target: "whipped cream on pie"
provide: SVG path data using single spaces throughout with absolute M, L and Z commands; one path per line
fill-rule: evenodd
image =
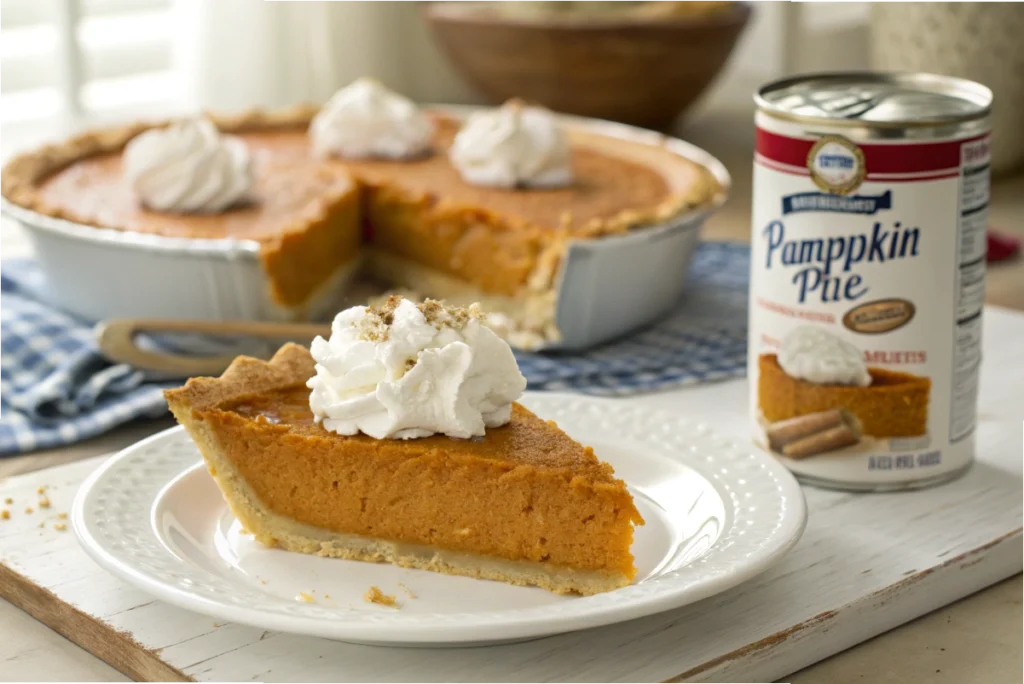
M 372 79 L 361 78 L 336 93 L 313 119 L 309 132 L 314 153 L 321 157 L 400 159 L 414 158 L 427 152 L 431 146 L 434 130 L 433 123 L 413 101 L 390 90 Z
M 854 345 L 833 335 L 820 327 L 801 326 L 787 334 L 778 353 L 778 363 L 789 376 L 818 384 L 867 386 L 871 384 L 871 378 L 861 351 Z
M 441 434 L 457 438 L 484 436 L 485 428 L 502 426 L 510 420 L 511 404 L 520 397 L 526 385 L 509 345 L 488 328 L 478 307 L 450 308 L 430 299 L 419 305 L 396 295 L 378 307 L 355 306 L 337 314 L 329 341 L 318 336 L 311 345 L 317 374 L 306 383 L 311 388 L 310 407 L 317 421 L 328 430 L 345 435 L 362 433 L 378 439 L 409 439 Z
M 133 138 L 126 146 L 123 155 L 124 172 L 143 205 L 152 210 L 168 213 L 217 213 L 247 200 L 254 181 L 251 159 L 245 143 L 237 137 L 221 134 L 211 121 L 204 119 L 192 119 L 179 122 L 165 128 L 149 130 Z
M 449 152 L 450 160 L 465 181 L 473 185 L 510 188 L 520 187 L 543 188 L 563 187 L 572 184 L 571 149 L 566 135 L 552 113 L 540 107 L 528 106 L 513 100 L 500 107 L 472 114 L 454 140 Z

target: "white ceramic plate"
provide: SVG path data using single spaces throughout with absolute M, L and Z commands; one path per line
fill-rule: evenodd
M 73 513 L 74 528 L 87 553 L 108 571 L 167 602 L 217 618 L 270 629 L 362 643 L 401 645 L 467 645 L 531 638 L 614 623 L 671 609 L 717 594 L 764 571 L 794 545 L 804 528 L 806 513 L 803 495 L 793 477 L 780 465 L 742 440 L 736 443 L 677 416 L 636 407 L 622 401 L 553 394 L 528 394 L 523 402 L 540 415 L 557 421 L 571 436 L 590 445 L 626 481 L 647 524 L 637 529 L 633 550 L 639 571 L 634 585 L 591 597 L 558 596 L 541 590 L 382 565 L 318 557 L 265 548 L 242 533 L 200 460 L 199 453 L 181 427 L 165 431 L 122 451 L 99 468 L 78 491 Z M 372 584 L 399 598 L 400 610 L 364 602 L 363 595 Z

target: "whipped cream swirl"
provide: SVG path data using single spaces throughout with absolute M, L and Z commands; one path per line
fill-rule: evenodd
M 473 185 L 508 188 L 522 187 L 549 188 L 566 186 L 572 183 L 571 149 L 567 137 L 552 113 L 540 107 L 525 106 L 517 101 L 511 101 L 498 108 L 472 114 L 454 140 L 449 152 L 450 160 L 465 181 Z
M 321 157 L 404 159 L 424 155 L 431 146 L 434 130 L 433 122 L 410 100 L 389 90 L 374 80 L 362 78 L 337 92 L 313 119 L 309 130 L 314 153 Z
M 512 402 L 520 397 L 526 384 L 508 344 L 485 325 L 477 308 L 451 309 L 431 301 L 418 305 L 396 296 L 379 307 L 353 307 L 338 314 L 333 323 L 330 341 L 317 337 L 310 347 L 316 363 L 316 375 L 309 380 L 311 409 L 315 417 L 327 429 L 346 436 L 361 432 L 375 438 L 409 439 L 441 434 L 462 439 L 483 435 L 486 428 L 501 426 L 510 420 Z
M 125 174 L 143 204 L 152 210 L 169 213 L 216 213 L 247 200 L 254 181 L 250 154 L 244 142 L 237 137 L 222 135 L 208 119 L 185 120 L 162 129 L 151 129 L 133 138 L 125 148 L 122 159 Z
M 818 327 L 802 326 L 793 330 L 784 338 L 778 356 L 779 363 L 785 372 L 792 377 L 818 384 L 867 386 L 871 384 L 871 377 L 868 371 L 861 351 L 854 345 Z

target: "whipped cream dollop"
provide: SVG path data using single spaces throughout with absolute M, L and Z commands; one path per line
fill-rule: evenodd
M 372 79 L 362 78 L 338 91 L 313 119 L 310 128 L 310 136 L 314 153 L 322 157 L 402 159 L 420 156 L 429 150 L 433 139 L 434 127 L 432 121 L 409 99 L 393 92 Z
M 802 326 L 793 330 L 784 338 L 778 354 L 778 362 L 785 372 L 792 377 L 818 384 L 867 386 L 871 384 L 871 378 L 861 352 L 856 346 L 818 327 Z
M 361 432 L 375 438 L 411 439 L 438 434 L 459 438 L 483 436 L 487 427 L 498 427 L 510 421 L 512 403 L 521 396 L 526 384 L 508 344 L 485 325 L 479 308 L 448 308 L 430 300 L 418 305 L 397 295 L 378 307 L 355 306 L 338 314 L 333 323 L 330 341 L 318 336 L 311 345 L 317 374 L 306 383 L 311 388 L 310 405 L 316 421 L 337 434 L 352 435 Z
M 520 187 L 549 188 L 566 186 L 572 183 L 571 149 L 566 135 L 552 113 L 540 107 L 526 106 L 517 101 L 510 101 L 500 107 L 471 115 L 454 140 L 449 152 L 450 160 L 465 181 L 473 185 L 508 188 Z
M 245 144 L 240 138 L 221 134 L 211 121 L 204 119 L 192 119 L 173 124 L 169 127 L 149 130 L 133 138 L 125 148 L 122 161 L 125 174 L 142 203 L 152 210 L 170 213 L 216 213 L 247 200 L 254 181 L 251 157 Z

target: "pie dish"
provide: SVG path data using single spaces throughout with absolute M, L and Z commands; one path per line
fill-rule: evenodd
M 136 125 L 92 133 L 14 158 L 3 170 L 4 208 L 32 228 L 38 252 L 60 302 L 85 316 L 138 315 L 131 304 L 110 291 L 79 296 L 68 272 L 70 254 L 53 255 L 54 237 L 118 246 L 122 250 L 191 254 L 220 262 L 254 260 L 244 276 L 223 273 L 229 266 L 199 276 L 205 287 L 216 290 L 216 306 L 194 300 L 187 317 L 232 318 L 314 318 L 336 309 L 347 284 L 361 262 L 375 275 L 392 285 L 463 304 L 479 300 L 486 308 L 507 313 L 536 344 L 566 340 L 570 347 L 597 341 L 561 328 L 559 310 L 565 289 L 580 295 L 582 285 L 593 292 L 594 283 L 564 283 L 574 246 L 607 243 L 641 228 L 694 227 L 723 200 L 729 178 L 714 160 L 680 142 L 610 124 L 579 122 L 569 129 L 577 181 L 569 190 L 509 190 L 475 187 L 461 180 L 444 153 L 458 127 L 459 113 L 449 109 L 430 110 L 437 128 L 432 155 L 413 161 L 352 161 L 315 159 L 310 153 L 306 130 L 316 108 L 300 107 L 284 111 L 212 118 L 221 130 L 239 135 L 252 150 L 258 172 L 256 202 L 214 216 L 164 216 L 139 209 L 120 171 L 120 149 L 136 135 L 154 125 Z M 641 254 L 623 260 L 644 241 L 621 241 L 622 268 L 635 272 L 617 279 L 629 297 L 619 297 L 621 316 L 605 311 L 612 323 L 596 333 L 607 338 L 660 313 L 676 298 L 692 244 L 667 250 L 666 235 L 651 235 L 646 256 L 661 249 L 680 261 L 672 273 L 642 273 L 635 265 Z M 182 317 L 177 305 L 155 306 L 147 301 L 148 314 Z M 258 279 L 265 302 L 252 303 L 251 284 Z M 679 282 L 669 287 L 654 287 L 654 276 Z M 650 301 L 642 306 L 628 300 L 645 296 Z
M 300 552 L 348 559 L 389 562 L 403 566 L 541 587 L 557 593 L 595 594 L 630 584 L 636 573 L 631 548 L 634 526 L 644 522 L 623 482 L 586 447 L 516 403 L 509 424 L 487 430 L 483 438 L 461 440 L 440 436 L 403 440 L 338 435 L 313 422 L 306 380 L 314 374 L 314 360 L 306 348 L 289 343 L 268 362 L 240 356 L 220 378 L 193 378 L 184 387 L 164 393 L 175 416 L 191 435 L 235 516 L 261 543 Z
M 781 368 L 776 354 L 762 354 L 759 358 L 758 401 L 763 416 L 770 423 L 839 408 L 846 409 L 858 419 L 864 434 L 879 438 L 898 437 L 916 437 L 926 434 L 931 381 L 927 378 L 875 367 L 867 368 L 872 380 L 869 386 L 815 384 L 789 375 Z

